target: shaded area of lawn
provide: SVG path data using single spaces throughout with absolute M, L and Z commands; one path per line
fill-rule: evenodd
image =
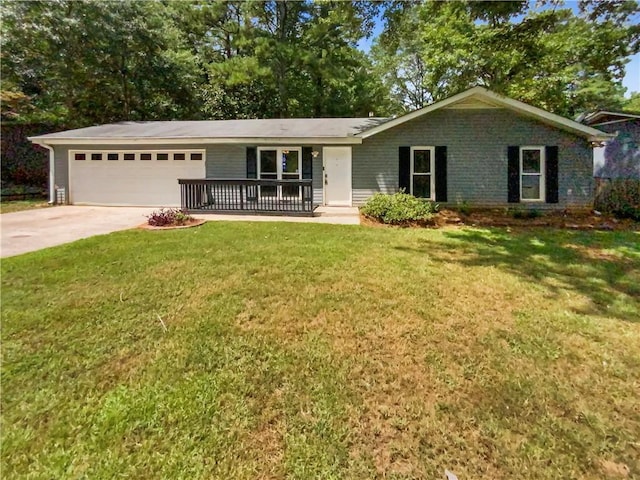
M 637 233 L 532 231 L 510 232 L 503 229 L 407 230 L 277 223 L 211 223 L 197 229 L 167 232 L 126 231 L 2 261 L 2 445 L 2 476 L 111 478 L 118 475 L 136 478 L 440 478 L 445 467 L 466 478 L 615 478 L 615 468 L 630 468 L 631 476 L 640 474 L 637 443 L 640 427 L 636 388 L 640 381 L 640 237 Z
M 18 200 L 4 201 L 0 202 L 0 214 L 9 213 L 32 209 L 48 207 L 49 205 L 46 199 L 33 199 L 29 200 Z

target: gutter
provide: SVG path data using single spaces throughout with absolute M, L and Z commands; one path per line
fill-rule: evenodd
M 102 137 L 84 137 L 80 138 L 44 137 L 28 137 L 32 142 L 44 146 L 42 142 L 46 142 L 50 145 L 167 145 L 196 144 L 200 145 L 219 144 L 240 144 L 279 145 L 288 144 L 350 145 L 362 143 L 362 138 L 356 136 L 336 137 L 220 137 L 216 138 L 206 137 Z

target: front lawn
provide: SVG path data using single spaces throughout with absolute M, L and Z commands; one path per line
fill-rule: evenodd
M 483 229 L 408 230 L 306 224 L 214 222 L 195 229 L 157 232 L 131 230 L 2 260 L 2 478 L 200 478 L 437 479 L 447 467 L 462 479 L 640 478 L 640 233 Z

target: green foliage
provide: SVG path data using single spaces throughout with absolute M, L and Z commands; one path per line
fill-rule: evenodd
M 640 27 L 631 20 L 639 13 L 638 2 L 581 2 L 578 14 L 561 2 L 536 5 L 532 2 L 417 2 L 396 7 L 387 17 L 387 27 L 373 50 L 380 71 L 398 103 L 408 109 L 418 108 L 476 85 L 480 85 L 562 115 L 572 117 L 583 111 L 621 107 L 624 90 L 621 83 L 628 56 L 639 50 Z
M 153 212 L 147 216 L 148 220 L 148 225 L 160 227 L 167 226 L 182 226 L 193 220 L 193 217 L 183 210 L 174 208 L 169 208 L 167 209 L 160 209 Z
M 2 141 L 0 150 L 2 187 L 4 193 L 22 193 L 25 186 L 33 187 L 38 191 L 46 190 L 48 181 L 49 154 L 47 150 L 41 147 L 35 146 L 27 139 L 28 136 L 41 134 L 50 132 L 54 127 L 49 124 L 19 124 L 8 122 L 3 122 L 1 130 Z M 24 187 L 21 189 L 17 189 L 16 186 Z
M 640 180 L 636 179 L 598 179 L 594 205 L 597 210 L 607 213 L 611 213 L 620 218 L 628 218 L 640 221 Z
M 508 209 L 508 213 L 515 219 L 534 219 L 539 217 L 543 214 L 537 209 L 533 208 L 528 208 L 512 207 Z
M 362 213 L 371 218 L 386 224 L 392 224 L 396 225 L 416 222 L 421 223 L 427 222 L 432 219 L 438 208 L 437 204 L 427 200 L 417 198 L 409 194 L 402 192 L 391 195 L 378 193 L 371 197 L 362 208 Z
M 633 113 L 640 113 L 640 92 L 633 92 L 630 96 L 626 101 L 624 107 L 623 105 L 623 110 Z
M 472 206 L 469 202 L 465 200 L 456 205 L 459 212 L 465 215 L 469 215 L 470 214 L 472 210 Z
M 384 116 L 388 103 L 382 81 L 373 74 L 370 59 L 357 49 L 357 42 L 371 32 L 378 5 L 371 2 L 319 2 L 233 1 L 217 2 L 147 1 L 97 2 L 86 0 L 61 0 L 56 2 L 34 1 L 16 1 L 3 4 L 3 46 L 2 65 L 3 87 L 3 114 L 22 121 L 50 120 L 72 127 L 126 120 L 169 120 L 174 119 L 366 116 L 370 110 Z

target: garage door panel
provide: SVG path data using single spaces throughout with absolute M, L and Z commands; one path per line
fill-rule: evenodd
M 152 160 L 140 160 L 140 156 L 136 155 L 136 160 L 123 160 L 121 155 L 119 160 L 107 160 L 106 151 L 103 155 L 103 160 L 90 160 L 92 152 L 87 151 L 87 160 L 74 160 L 74 154 L 70 153 L 70 187 L 69 198 L 72 203 L 81 204 L 148 206 L 180 206 L 180 188 L 177 181 L 180 178 L 205 178 L 205 161 L 189 160 L 189 152 L 202 153 L 204 159 L 204 150 L 197 151 L 187 151 L 187 160 L 173 160 L 173 152 L 170 152 L 169 160 L 155 160 L 155 152 Z

